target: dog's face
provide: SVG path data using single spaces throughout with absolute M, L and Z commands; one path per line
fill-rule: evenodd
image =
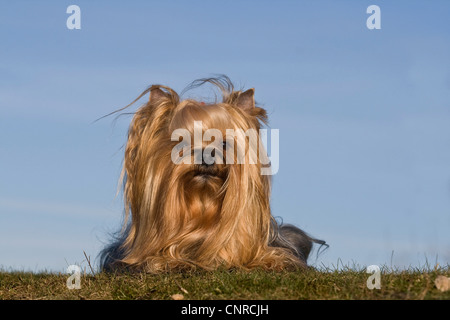
M 235 127 L 230 114 L 231 107 L 228 105 L 209 105 L 191 100 L 183 103 L 175 111 L 169 126 L 168 133 L 171 134 L 171 139 L 174 144 L 170 144 L 173 155 L 175 152 L 175 159 L 172 159 L 174 170 L 173 174 L 183 180 L 194 189 L 196 187 L 216 185 L 216 187 L 222 187 L 226 181 L 230 172 L 231 163 L 230 158 L 234 158 L 234 151 L 230 149 L 236 142 L 229 137 L 227 143 L 227 131 Z M 179 132 L 183 133 L 180 141 L 174 132 Z
M 172 143 L 167 143 L 166 148 L 171 148 L 172 172 L 171 179 L 177 179 L 186 185 L 192 195 L 196 189 L 203 192 L 210 191 L 216 195 L 226 193 L 225 187 L 232 179 L 231 175 L 242 175 L 243 165 L 248 165 L 246 170 L 258 170 L 258 147 L 262 147 L 259 137 L 260 124 L 256 116 L 249 114 L 255 108 L 253 100 L 253 90 L 241 94 L 241 99 L 246 98 L 247 106 L 238 103 L 232 104 L 227 103 L 207 104 L 193 100 L 185 100 L 175 107 L 169 123 L 167 133 L 170 137 Z M 159 150 L 167 155 L 168 150 Z

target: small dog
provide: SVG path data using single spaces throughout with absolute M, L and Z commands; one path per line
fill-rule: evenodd
M 263 123 L 267 123 L 266 111 L 255 104 L 254 89 L 237 92 L 227 76 L 216 78 L 201 79 L 193 82 L 189 89 L 208 83 L 218 87 L 222 93 L 222 102 L 206 103 L 191 99 L 181 100 L 178 94 L 168 86 L 152 85 L 122 111 L 148 93 L 149 101 L 135 112 L 128 133 L 122 175 L 125 210 L 125 221 L 121 236 L 101 252 L 101 269 L 107 271 L 126 269 L 153 273 L 199 269 L 213 270 L 218 268 L 237 269 L 295 270 L 307 267 L 308 257 L 314 242 L 326 246 L 324 241 L 314 239 L 295 226 L 278 224 L 270 212 L 270 175 L 260 173 L 266 163 L 259 158 L 251 163 L 250 158 L 259 153 L 255 151 L 260 146 L 259 155 L 266 157 L 260 144 L 241 145 L 250 138 L 238 134 L 229 139 L 227 130 L 258 133 Z M 208 153 L 205 141 L 191 143 L 191 137 L 197 134 L 201 122 L 200 136 L 212 128 L 215 138 Z M 190 134 L 183 143 L 179 143 L 180 136 L 173 133 L 181 129 Z M 237 161 L 240 156 L 249 161 Z M 230 145 L 241 144 L 234 150 Z

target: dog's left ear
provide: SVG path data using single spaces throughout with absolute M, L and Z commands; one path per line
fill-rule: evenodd
M 150 93 L 149 102 L 151 103 L 155 103 L 161 99 L 166 97 L 166 94 L 158 87 L 153 87 L 150 89 Z
M 239 95 L 236 101 L 238 107 L 246 111 L 248 111 L 254 108 L 255 107 L 255 103 L 254 94 L 255 90 L 256 89 L 252 88 L 240 94 Z

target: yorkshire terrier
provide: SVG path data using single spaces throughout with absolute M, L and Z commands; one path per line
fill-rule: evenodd
M 149 101 L 135 112 L 128 133 L 122 174 L 125 215 L 124 227 L 118 239 L 101 252 L 101 269 L 106 271 L 123 270 L 143 271 L 152 273 L 201 269 L 212 270 L 220 268 L 235 269 L 295 270 L 307 267 L 307 260 L 314 242 L 326 246 L 324 241 L 314 239 L 297 227 L 278 223 L 272 215 L 269 201 L 271 189 L 270 174 L 262 174 L 262 170 L 267 166 L 267 155 L 262 144 L 253 142 L 247 132 L 255 133 L 257 140 L 261 141 L 259 134 L 262 125 L 267 123 L 267 112 L 255 103 L 253 88 L 245 91 L 236 90 L 227 76 L 194 81 L 189 89 L 207 83 L 217 86 L 222 94 L 222 102 L 208 103 L 191 99 L 181 100 L 179 95 L 169 87 L 158 85 L 151 86 L 122 111 L 148 93 Z M 230 129 L 237 133 L 230 137 Z M 196 140 L 200 131 L 201 141 Z

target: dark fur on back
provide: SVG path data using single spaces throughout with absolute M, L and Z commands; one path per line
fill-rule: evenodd
M 271 246 L 278 247 L 282 247 L 290 250 L 293 254 L 306 263 L 310 254 L 314 244 L 318 244 L 321 246 L 329 247 L 328 246 L 325 241 L 317 239 L 311 237 L 306 233 L 302 230 L 295 226 L 290 224 L 282 224 L 278 226 L 278 234 L 270 244 Z

